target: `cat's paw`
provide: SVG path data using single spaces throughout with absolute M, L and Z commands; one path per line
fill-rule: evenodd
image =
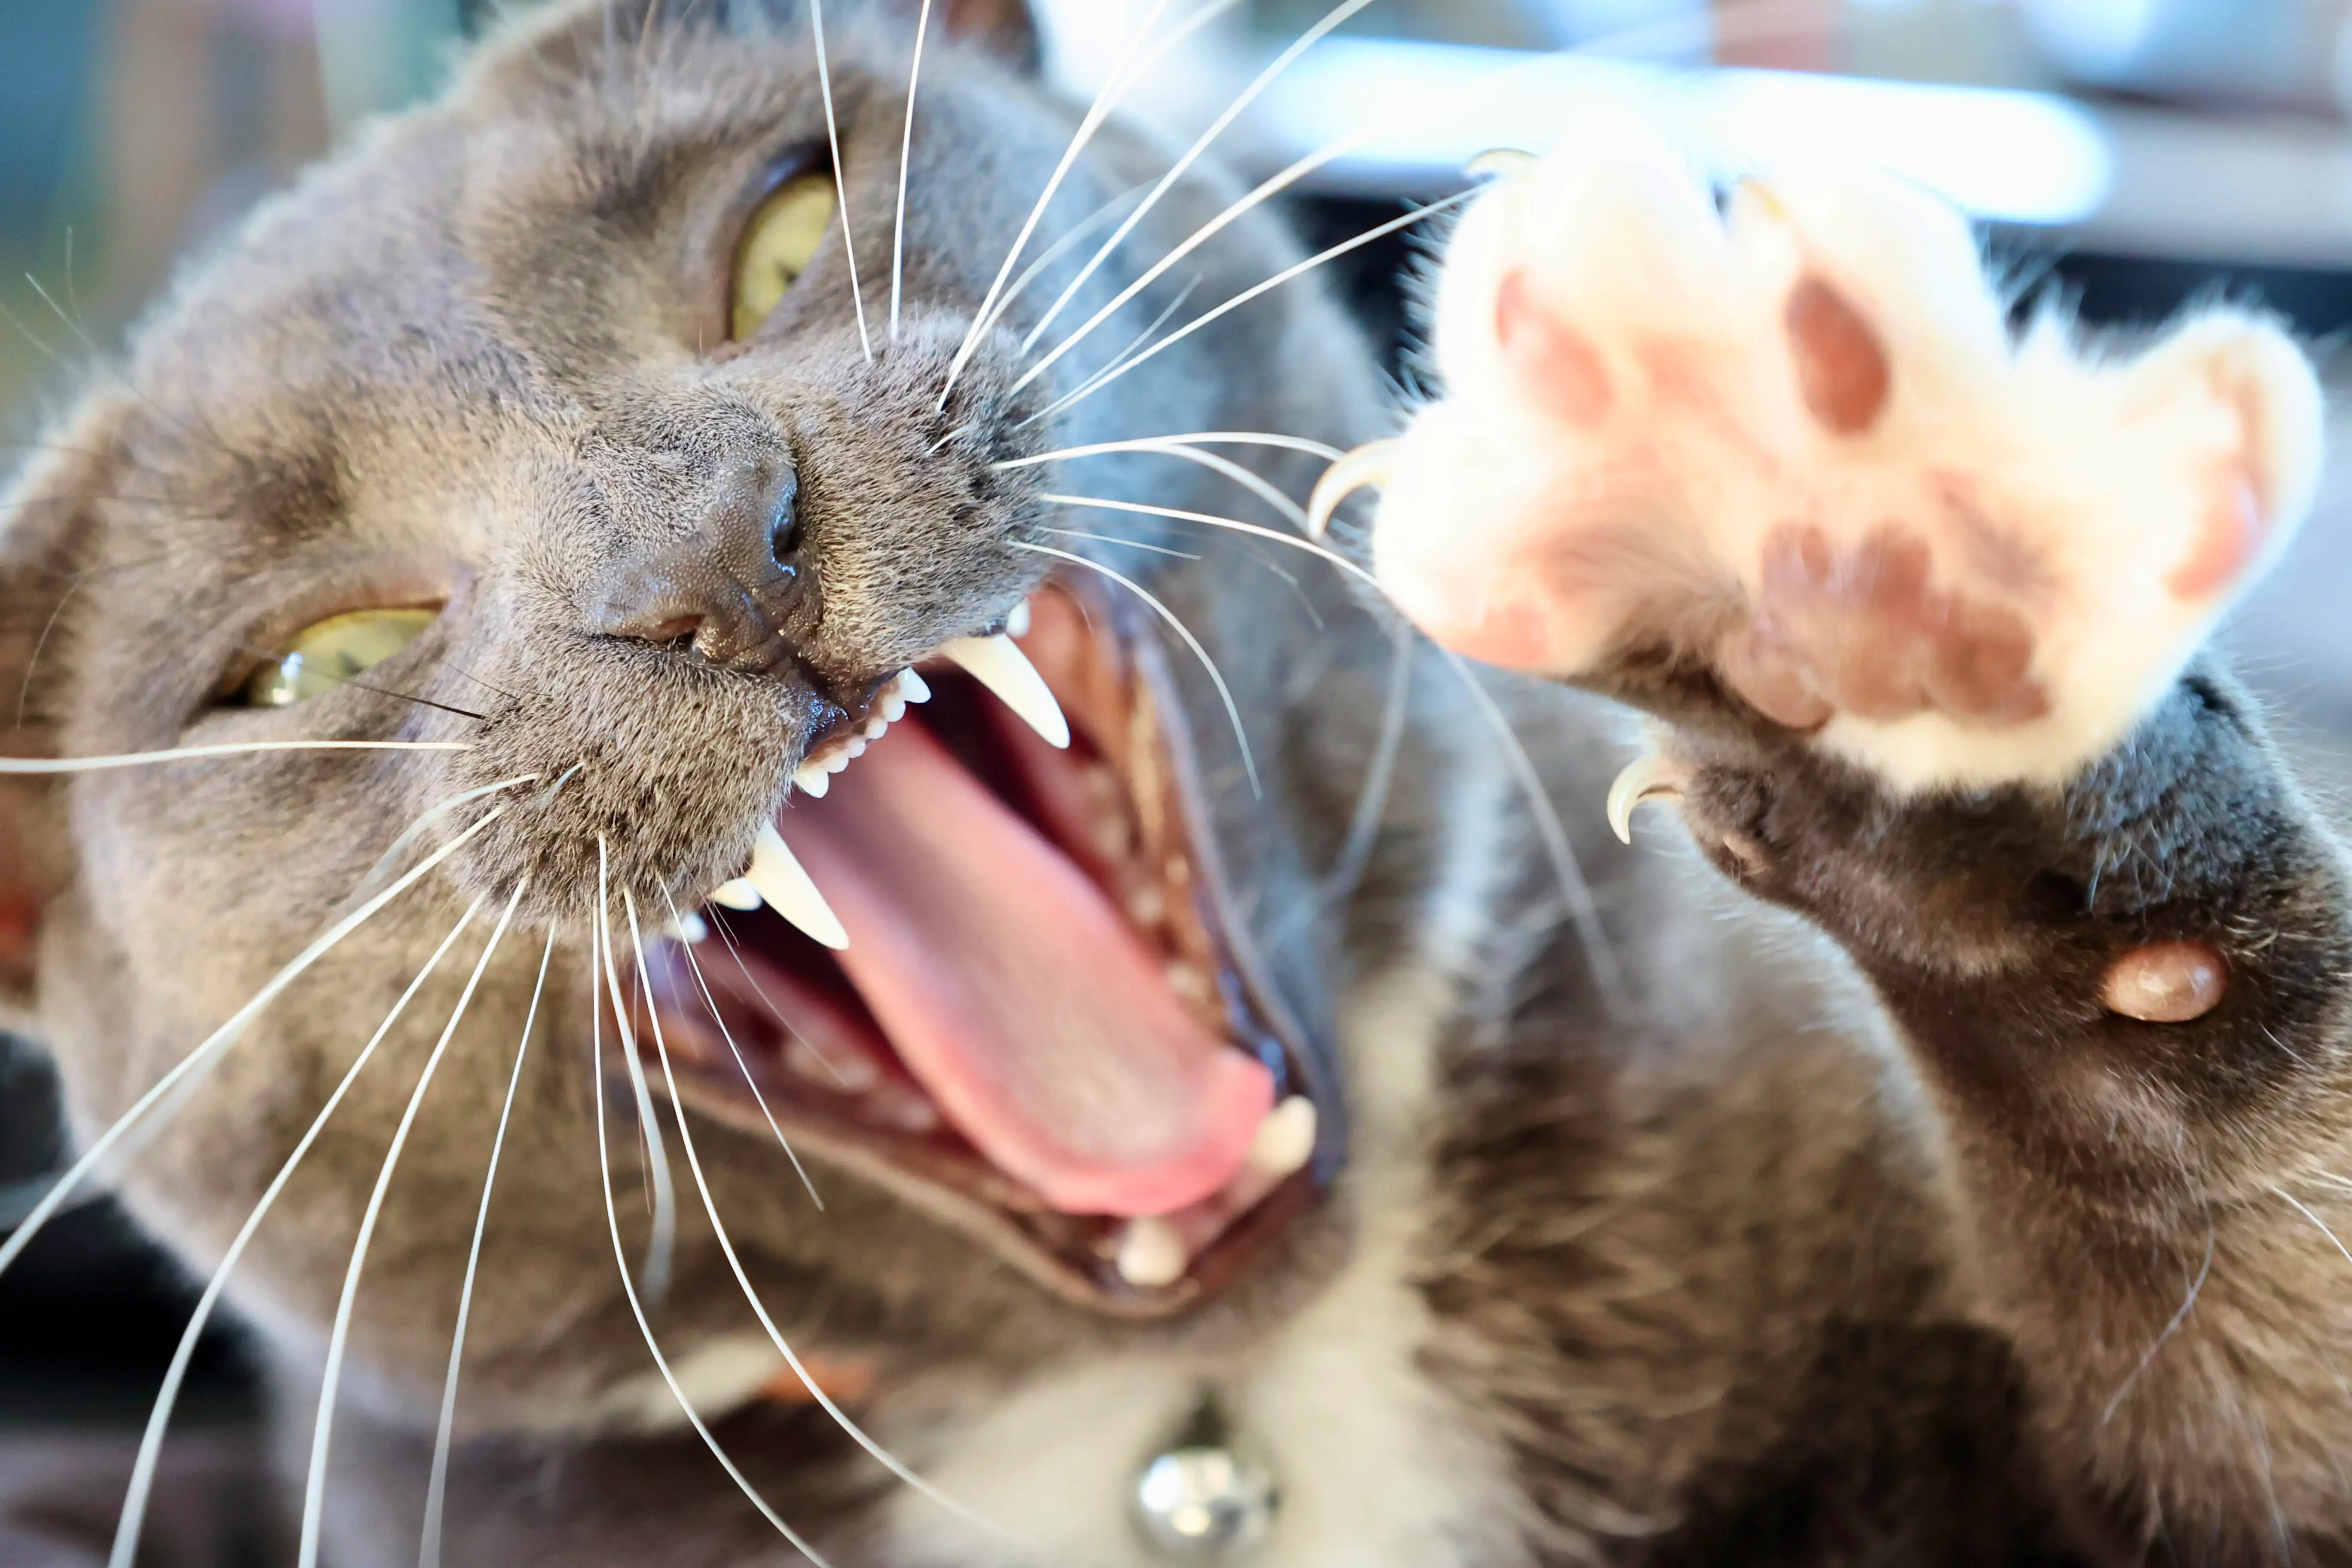
M 2311 506 L 2321 453 L 2321 395 L 2303 353 L 2269 321 L 2227 309 L 2201 312 L 2135 355 L 2087 351 L 2054 319 L 2013 336 L 1964 219 L 1938 200 L 1864 163 L 1790 168 L 1737 188 L 1724 207 L 1668 153 L 1571 147 L 1504 174 L 1465 214 L 1440 279 L 1433 342 L 1446 393 L 1388 450 L 1352 468 L 1382 486 L 1371 538 L 1378 577 L 1405 612 L 1443 644 L 1493 663 L 1568 678 L 1604 679 L 1613 660 L 1664 649 L 1705 664 L 1754 708 L 1905 788 L 2063 779 L 2118 740 L 2176 677 L 2227 604 L 2278 553 Z

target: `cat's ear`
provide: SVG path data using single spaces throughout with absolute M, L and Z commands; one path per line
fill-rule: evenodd
M 96 540 L 101 506 L 128 464 L 121 442 L 131 400 L 100 394 L 88 398 L 72 417 L 49 428 L 0 498 L 0 756 L 55 755 L 65 668 L 59 614 Z M 0 1025 L 20 1022 L 30 1007 L 35 976 L 35 955 L 43 912 L 51 899 L 69 882 L 72 868 L 61 781 L 0 774 Z
M 1042 62 L 1041 37 L 1027 0 L 932 0 L 934 24 L 950 37 L 975 43 L 1024 71 L 1034 71 Z M 888 8 L 905 12 L 910 23 L 919 15 L 922 0 L 884 0 Z

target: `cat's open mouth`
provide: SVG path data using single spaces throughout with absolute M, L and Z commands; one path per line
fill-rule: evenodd
M 1318 1117 L 1280 1020 L 1234 946 L 1213 848 L 1195 829 L 1188 735 L 1145 661 L 1153 650 L 1116 635 L 1107 607 L 1051 586 L 1034 596 L 1023 646 L 1069 721 L 1071 745 L 1059 751 L 958 668 L 924 668 L 932 700 L 913 708 L 817 799 L 796 794 L 777 826 L 850 934 L 846 950 L 832 952 L 765 909 L 745 913 L 711 905 L 648 957 L 664 1034 L 695 1110 L 849 1164 L 988 1243 L 1042 1283 L 1090 1307 L 1136 1316 L 1176 1311 L 1228 1279 L 1313 1201 Z

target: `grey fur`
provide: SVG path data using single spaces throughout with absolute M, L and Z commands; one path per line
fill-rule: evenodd
M 188 274 L 19 482 L 8 510 L 0 689 L 26 679 L 33 721 L 18 744 L 73 754 L 290 735 L 459 739 L 474 750 L 277 756 L 91 775 L 7 793 L 10 891 L 44 916 L 16 999 L 58 1056 L 86 1136 L 105 1124 L 343 907 L 376 857 L 421 812 L 462 788 L 530 773 L 496 828 L 345 946 L 245 1038 L 120 1175 L 124 1195 L 194 1269 L 210 1265 L 373 1024 L 472 894 L 529 883 L 525 923 L 564 932 L 486 1246 L 465 1373 L 450 1562 L 744 1563 L 784 1552 L 688 1436 L 640 1433 L 615 1413 L 646 1355 L 612 1269 L 579 942 L 602 837 L 641 910 L 734 875 L 811 734 L 941 637 L 992 626 L 1038 576 L 1045 526 L 1181 543 L 1201 564 L 1101 549 L 1147 578 L 1233 680 L 1264 783 L 1255 797 L 1205 678 L 1162 648 L 1265 979 L 1315 1044 L 1353 1127 L 1328 1200 L 1239 1285 L 1169 1322 L 1097 1317 L 1041 1289 L 856 1164 L 810 1151 L 828 1199 L 818 1215 L 761 1136 L 697 1124 L 728 1226 L 764 1296 L 804 1351 L 876 1358 L 910 1457 L 993 1404 L 1049 1378 L 1150 1362 L 1215 1390 L 1244 1375 L 1384 1227 L 1410 1235 L 1395 1280 L 1430 1317 L 1417 1364 L 1494 1473 L 1463 1479 L 1462 1562 L 2335 1561 L 2352 1495 L 2336 1344 L 2346 1263 L 2312 1218 L 2345 1213 L 2344 885 L 2333 841 L 2227 687 L 2202 676 L 2064 798 L 1895 804 L 1744 715 L 1700 675 L 1632 660 L 1612 690 L 1668 716 L 1693 757 L 1700 836 L 1736 826 L 1770 852 L 1766 868 L 1607 849 L 1596 829 L 1624 734 L 1591 698 L 1498 683 L 1598 889 L 1638 1007 L 1611 1016 L 1493 737 L 1433 660 L 1412 669 L 1405 738 L 1361 882 L 1326 896 L 1379 741 L 1390 629 L 1332 574 L 1288 559 L 1297 591 L 1229 536 L 1049 513 L 990 460 L 1062 443 L 1215 428 L 1276 431 L 1348 445 L 1379 431 L 1363 345 L 1310 284 L 1296 284 L 1056 421 L 1017 427 L 1099 357 L 1018 398 L 1003 333 L 984 345 L 944 415 L 930 406 L 943 369 L 1076 115 L 970 42 L 927 62 L 900 344 L 869 366 L 831 249 L 754 342 L 719 351 L 718 278 L 744 193 L 781 151 L 822 138 L 798 6 L 583 5 L 528 17 L 489 44 L 442 103 L 375 128 Z M 331 1491 L 336 1560 L 406 1562 L 474 1202 L 539 943 L 515 940 L 443 1067 L 375 1238 Z M 782 675 L 711 668 L 671 648 L 591 634 L 614 571 L 677 544 L 747 462 L 790 469 L 822 589 Z M 234 1297 L 266 1333 L 306 1432 L 324 1331 L 363 1195 L 464 963 L 436 980 L 298 1176 Z M 285 714 L 208 706 L 245 649 L 337 607 L 361 587 L 448 596 L 450 612 L 382 679 L 440 707 L 346 688 Z M 785 1515 L 853 1562 L 884 1560 L 893 1540 L 881 1476 L 814 1412 L 753 1406 L 721 1434 Z M 841 0 L 828 14 L 869 310 L 887 256 L 909 0 Z M 2210 1021 L 2168 1033 L 2104 1016 L 2087 1002 L 2103 956 L 2155 932 L 2227 933 L 2233 1000 Z M 1383 984 L 1451 985 L 1433 1081 L 1402 1092 L 1343 1026 Z M 693 1200 L 655 1328 L 682 1360 L 746 1315 Z M 1254 218 L 1200 251 L 1097 354 L 1149 321 L 1196 272 L 1212 303 L 1296 258 Z M 1094 458 L 1089 493 L 1223 513 L 1238 494 L 1165 458 Z M 1187 182 L 1085 300 L 1105 300 L 1234 194 L 1211 176 Z M 1071 223 L 1158 168 L 1145 142 L 1108 132 L 1054 207 Z M 635 1194 L 625 1098 L 614 1181 Z M 1294 490 L 1312 466 L 1245 458 Z

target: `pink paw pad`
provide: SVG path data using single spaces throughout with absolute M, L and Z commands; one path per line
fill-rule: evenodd
M 1600 679 L 1628 651 L 1667 646 L 1707 662 L 1749 706 L 1906 788 L 2063 779 L 2116 742 L 2174 679 L 2231 599 L 2276 556 L 2310 506 L 2321 447 L 2317 380 L 2295 346 L 2263 319 L 2219 310 L 2194 318 L 2135 359 L 2087 353 L 2055 321 L 2014 336 L 1958 216 L 1933 198 L 1864 164 L 1801 170 L 1751 187 L 1724 213 L 1671 154 L 1582 142 L 1488 190 L 1465 217 L 1440 285 L 1435 343 L 1448 397 L 1422 412 L 1385 462 L 1372 539 L 1375 570 L 1406 612 L 1456 650 L 1549 676 Z

